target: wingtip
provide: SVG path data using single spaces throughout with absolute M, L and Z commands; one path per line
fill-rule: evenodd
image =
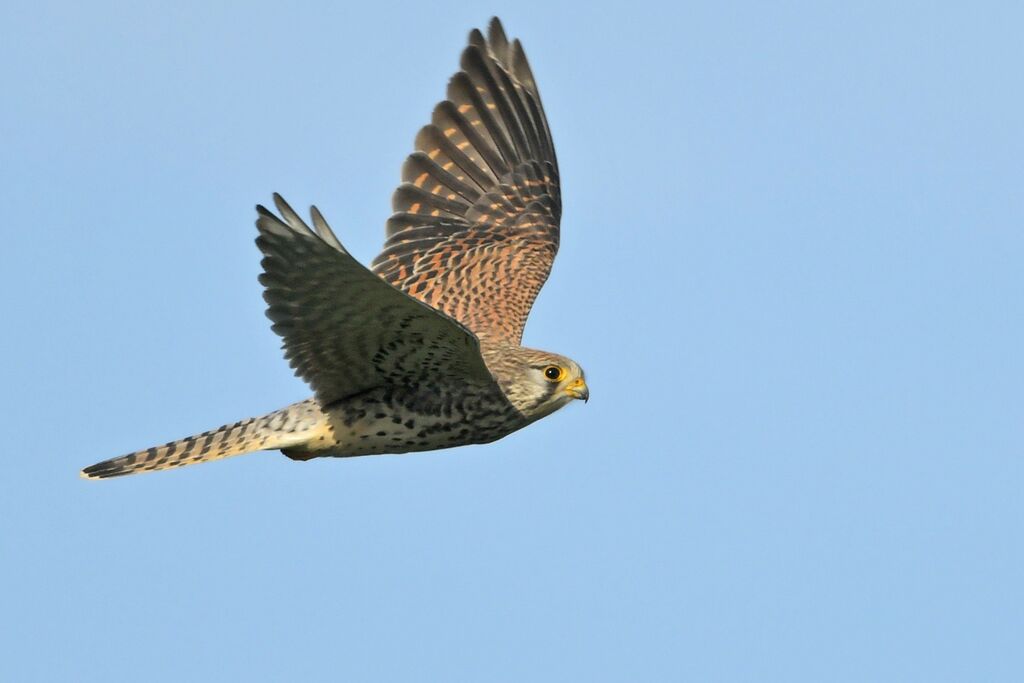
M 488 27 L 488 41 L 494 54 L 503 62 L 508 62 L 508 57 L 509 41 L 501 21 L 497 16 L 493 16 Z
M 317 207 L 314 205 L 310 207 L 310 212 L 314 229 L 317 235 L 325 242 L 339 251 L 347 253 L 340 241 L 331 229 L 329 225 Z
M 323 215 L 317 207 L 316 205 L 310 205 L 310 214 L 313 227 L 315 232 L 322 238 L 326 238 L 328 235 L 333 236 L 328 224 Z
M 278 211 L 283 214 L 293 214 L 295 213 L 290 206 L 282 196 L 281 194 L 274 192 L 272 196 L 275 205 Z

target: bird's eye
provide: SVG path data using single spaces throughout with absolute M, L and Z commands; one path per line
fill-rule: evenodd
M 565 371 L 561 368 L 557 366 L 549 366 L 544 369 L 544 374 L 547 379 L 553 381 L 558 381 L 562 379 Z

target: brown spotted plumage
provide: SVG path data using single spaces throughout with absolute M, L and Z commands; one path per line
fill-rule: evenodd
M 416 137 L 415 149 L 402 168 L 403 183 L 393 194 L 394 214 L 388 222 L 385 249 L 374 261 L 372 269 L 388 282 L 465 324 L 480 338 L 519 344 L 531 305 L 548 276 L 559 244 L 560 199 L 557 161 L 539 93 L 521 44 L 508 41 L 499 21 L 492 20 L 488 39 L 474 29 L 461 59 L 461 70 L 450 80 L 446 99 L 435 107 L 432 120 Z
M 569 358 L 519 346 L 524 326 L 534 299 L 547 278 L 559 244 L 560 201 L 557 160 L 537 86 L 519 41 L 509 42 L 498 19 L 492 19 L 487 38 L 474 29 L 444 101 L 435 108 L 431 123 L 419 132 L 393 197 L 394 215 L 387 221 L 387 240 L 370 271 L 348 253 L 314 206 L 310 226 L 275 194 L 276 214 L 257 206 L 267 313 L 293 369 L 314 389 L 314 397 L 265 416 L 99 463 L 83 470 L 85 478 L 104 478 L 181 466 L 253 451 L 279 449 L 294 460 L 419 451 L 493 441 L 553 412 L 573 399 L 589 397 L 582 369 Z

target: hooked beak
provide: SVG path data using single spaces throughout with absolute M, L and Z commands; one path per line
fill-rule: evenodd
M 565 393 L 575 399 L 582 399 L 586 403 L 589 398 L 589 389 L 585 382 L 582 378 L 577 378 L 565 388 Z

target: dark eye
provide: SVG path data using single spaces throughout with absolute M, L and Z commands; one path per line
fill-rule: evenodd
M 557 366 L 549 366 L 544 370 L 544 374 L 546 378 L 552 381 L 559 381 L 563 377 L 564 371 Z

